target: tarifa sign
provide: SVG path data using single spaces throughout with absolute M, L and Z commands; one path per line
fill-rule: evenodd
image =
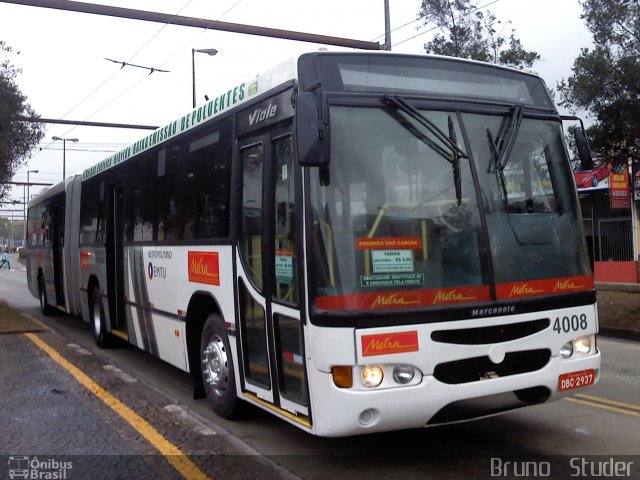
M 278 83 L 294 78 L 295 71 L 293 62 L 289 61 L 267 72 L 251 82 L 242 82 L 180 118 L 156 130 L 147 136 L 83 171 L 83 181 L 104 171 L 116 166 L 132 157 L 176 136 L 202 124 L 207 121 L 245 102 L 251 98 L 273 87 Z

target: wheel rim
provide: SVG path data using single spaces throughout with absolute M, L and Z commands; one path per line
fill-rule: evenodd
M 211 340 L 203 352 L 203 358 L 202 362 L 203 366 L 204 380 L 212 389 L 217 395 L 221 396 L 225 394 L 227 390 L 229 374 L 227 355 L 225 347 L 222 338 L 216 335 Z

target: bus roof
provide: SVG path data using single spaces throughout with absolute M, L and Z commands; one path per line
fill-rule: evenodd
M 185 115 L 158 129 L 134 143 L 90 167 L 84 170 L 82 176 L 83 181 L 90 178 L 123 162 L 136 155 L 180 134 L 198 126 L 252 99 L 285 82 L 296 78 L 296 65 L 294 59 L 290 59 L 250 81 L 244 81 L 223 92 L 206 103 L 197 107 Z
M 290 80 L 297 80 L 300 74 L 300 89 L 311 88 L 307 83 L 318 83 L 317 68 L 305 69 L 313 72 L 310 78 L 305 79 L 302 73 L 297 70 L 303 58 L 319 61 L 337 62 L 342 57 L 350 57 L 355 61 L 363 61 L 363 57 L 382 56 L 399 59 L 403 57 L 407 60 L 418 59 L 429 59 L 435 62 L 449 62 L 453 65 L 459 65 L 462 69 L 475 67 L 485 72 L 493 68 L 497 76 L 504 76 L 507 82 L 511 80 L 511 76 L 527 79 L 527 83 L 535 82 L 544 88 L 543 96 L 549 97 L 543 80 L 536 75 L 506 67 L 460 58 L 432 55 L 414 55 L 385 52 L 309 52 L 280 64 L 254 79 L 242 82 L 223 92 L 206 103 L 197 107 L 185 115 L 162 127 L 83 171 L 82 180 L 86 180 L 127 160 L 132 157 L 176 136 L 202 124 Z M 451 85 L 450 77 L 445 84 Z M 499 91 L 505 90 L 498 84 Z M 330 86 L 330 81 L 324 87 Z M 373 84 L 368 86 L 376 88 Z

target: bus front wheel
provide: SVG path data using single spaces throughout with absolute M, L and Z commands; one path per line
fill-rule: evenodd
M 218 314 L 210 314 L 207 318 L 202 332 L 200 354 L 202 379 L 208 401 L 213 411 L 221 417 L 229 419 L 234 417 L 238 414 L 240 401 L 237 396 L 232 356 L 224 322 Z
M 91 292 L 90 301 L 90 316 L 93 335 L 97 346 L 101 348 L 106 348 L 110 346 L 110 339 L 109 334 L 106 329 L 106 318 L 101 294 L 99 288 L 95 287 Z

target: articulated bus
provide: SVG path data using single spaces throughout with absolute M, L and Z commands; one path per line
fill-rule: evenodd
M 214 412 L 232 419 L 249 402 L 308 432 L 323 436 L 343 436 L 464 421 L 561 398 L 598 381 L 601 359 L 596 342 L 598 327 L 595 290 L 561 118 L 542 79 L 528 73 L 467 60 L 419 55 L 317 52 L 304 55 L 249 82 L 239 84 L 132 145 L 41 194 L 30 203 L 28 217 L 28 276 L 30 289 L 46 314 L 56 309 L 80 316 L 91 325 L 98 346 L 107 347 L 116 336 L 193 375 L 194 395 L 206 397 Z M 588 147 L 582 141 L 581 158 L 589 163 Z

